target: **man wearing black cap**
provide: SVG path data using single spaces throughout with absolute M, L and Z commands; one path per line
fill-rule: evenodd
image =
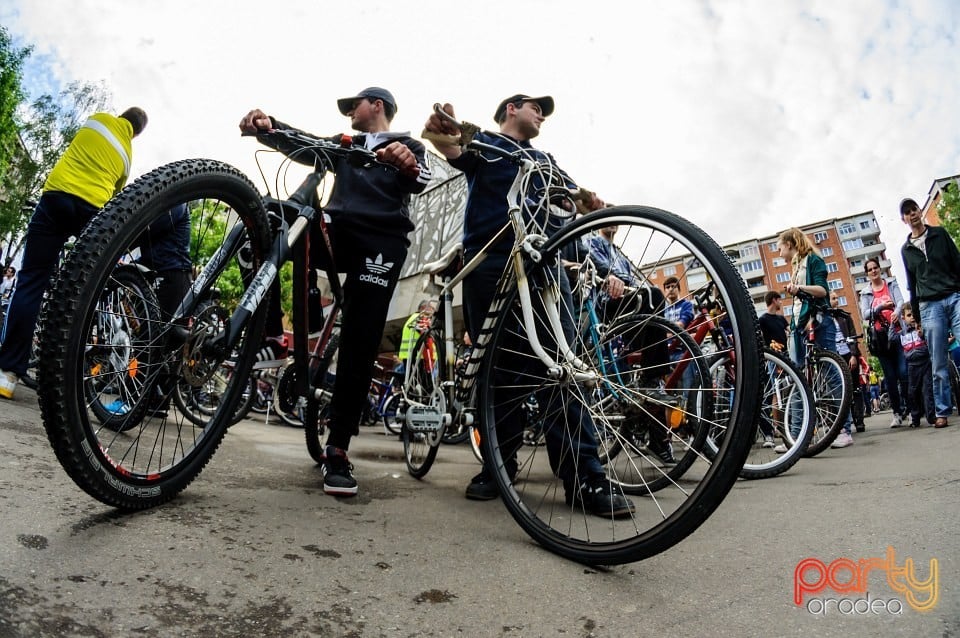
M 901 251 L 906 273 L 911 306 L 920 309 L 918 319 L 923 328 L 930 354 L 934 374 L 933 387 L 936 409 L 935 428 L 946 427 L 952 410 L 948 355 L 948 337 L 951 332 L 955 335 L 960 334 L 960 252 L 951 237 L 942 227 L 925 225 L 919 205 L 912 199 L 906 198 L 900 202 L 900 216 L 911 230 Z
M 580 423 L 578 434 L 568 434 L 576 443 L 558 441 L 560 427 L 547 427 L 547 447 L 558 476 L 564 480 L 567 498 L 577 500 L 589 511 L 601 516 L 627 516 L 636 509 L 619 488 L 606 479 L 598 457 L 594 428 L 589 423 L 589 416 L 578 409 L 574 401 L 563 407 L 546 408 L 545 413 L 564 412 L 569 424 Z M 469 192 L 464 219 L 464 260 L 470 260 L 496 235 L 508 220 L 507 194 L 517 174 L 517 166 L 504 161 L 488 162 L 474 154 L 463 154 L 461 147 L 437 144 L 437 149 L 452 165 L 466 174 Z M 538 136 L 543 122 L 554 110 L 553 97 L 534 97 L 517 93 L 502 100 L 495 111 L 494 118 L 500 129 L 499 135 L 481 131 L 473 137 L 478 141 L 512 151 L 521 150 L 534 161 L 555 163 L 550 155 L 533 148 L 529 141 Z M 490 306 L 514 243 L 513 233 L 506 233 L 502 240 L 487 249 L 487 259 L 463 280 L 464 311 L 469 335 L 480 335 L 483 320 Z M 477 500 L 494 499 L 499 494 L 496 483 L 486 466 L 472 479 L 466 490 L 467 498 Z M 425 124 L 426 131 L 459 136 L 460 131 L 434 113 Z M 497 414 L 497 427 L 509 431 L 522 427 L 516 410 Z M 559 277 L 561 292 L 568 304 L 572 304 L 567 277 Z M 516 473 L 516 458 L 504 459 L 510 473 Z M 595 195 L 588 206 L 592 210 L 604 206 Z M 573 326 L 564 322 L 568 340 L 572 337 Z M 446 103 L 443 109 L 453 116 L 453 107 Z M 565 320 L 570 313 L 561 313 Z M 576 186 L 568 177 L 570 187 Z
M 333 221 L 328 225 L 337 270 L 347 275 L 343 285 L 342 321 L 337 372 L 323 467 L 325 493 L 340 496 L 354 496 L 358 490 L 346 453 L 352 436 L 357 435 L 390 302 L 410 243 L 406 235 L 413 229 L 408 210 L 409 195 L 422 192 L 431 178 L 425 159 L 425 147 L 406 133 L 390 132 L 390 123 L 398 108 L 391 92 L 379 87 L 369 87 L 352 96 L 337 100 L 339 111 L 350 118 L 352 128 L 361 132 L 352 141 L 375 152 L 379 161 L 393 166 L 354 167 L 344 160 L 335 165 L 335 183 L 325 210 Z M 293 129 L 257 109 L 249 112 L 240 122 L 241 131 L 253 133 L 267 129 Z M 276 145 L 276 141 L 261 137 L 259 141 L 273 145 L 292 159 L 313 166 L 313 155 Z M 267 335 L 282 334 L 281 316 L 277 304 L 269 314 Z M 311 263 L 317 265 L 324 263 L 324 241 L 319 237 L 312 241 Z M 279 303 L 279 294 L 271 296 L 271 305 Z M 341 135 L 329 139 L 339 142 Z

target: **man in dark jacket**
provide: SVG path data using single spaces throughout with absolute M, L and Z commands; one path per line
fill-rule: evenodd
M 900 202 L 901 218 L 911 231 L 901 250 L 906 273 L 911 306 L 919 309 L 919 322 L 922 326 L 928 345 L 934 373 L 933 386 L 936 409 L 935 428 L 946 427 L 952 410 L 948 355 L 948 333 L 960 334 L 960 252 L 947 232 L 939 226 L 929 226 L 924 223 L 920 208 L 913 199 L 907 198 Z
M 352 128 L 362 133 L 353 137 L 353 142 L 375 152 L 379 161 L 393 166 L 354 167 L 343 159 L 334 166 L 336 180 L 328 203 L 324 208 L 332 220 L 328 227 L 337 271 L 347 275 L 343 285 L 342 323 L 337 372 L 323 467 L 325 492 L 336 496 L 353 496 L 359 490 L 346 454 L 352 436 L 357 435 L 390 302 L 410 243 L 407 234 L 414 227 L 409 218 L 408 203 L 411 194 L 422 192 L 431 178 L 425 159 L 425 147 L 406 133 L 390 132 L 390 124 L 398 108 L 392 93 L 382 88 L 370 86 L 353 96 L 337 100 L 338 111 L 350 118 Z M 294 129 L 257 109 L 249 112 L 240 122 L 241 131 L 251 133 L 271 129 Z M 315 267 L 325 262 L 323 239 L 312 241 L 311 265 Z M 313 166 L 313 155 L 279 147 L 292 159 Z M 276 335 L 282 326 L 268 326 L 267 335 Z M 261 136 L 261 142 L 271 144 L 270 139 Z

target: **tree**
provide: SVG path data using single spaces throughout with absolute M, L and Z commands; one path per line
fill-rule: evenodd
M 960 190 L 956 182 L 951 182 L 943 188 L 940 202 L 938 204 L 937 210 L 943 227 L 950 235 L 956 243 L 960 244 Z
M 16 116 L 18 108 L 25 98 L 22 86 L 22 67 L 24 60 L 31 54 L 31 48 L 18 48 L 14 46 L 6 27 L 0 26 L 0 180 L 10 167 L 11 159 L 21 146 L 19 138 L 19 126 Z
M 67 147 L 86 116 L 95 111 L 104 110 L 110 102 L 109 93 L 103 83 L 72 82 L 56 96 L 43 95 L 28 104 L 22 74 L 24 61 L 31 55 L 33 47 L 16 47 L 6 28 L 0 26 L 0 237 L 8 247 L 3 258 L 8 264 L 21 248 L 24 232 L 47 175 Z
M 26 152 L 17 153 L 11 159 L 8 168 L 3 174 L 0 189 L 6 195 L 0 203 L 0 235 L 8 246 L 5 256 L 7 262 L 21 250 L 25 230 L 46 178 L 88 115 L 106 108 L 110 101 L 110 94 L 103 83 L 72 82 L 56 96 L 42 95 L 27 106 L 22 106 L 18 118 L 19 134 Z

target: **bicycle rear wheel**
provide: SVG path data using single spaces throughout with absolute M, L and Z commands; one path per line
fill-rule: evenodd
M 847 416 L 850 406 L 852 391 L 852 382 L 848 365 L 840 355 L 831 351 L 820 350 L 813 354 L 813 378 L 810 387 L 816 408 L 816 420 L 812 436 L 804 454 L 805 457 L 813 457 L 828 449 L 837 437 Z
M 815 413 L 813 396 L 800 371 L 785 355 L 766 348 L 762 352 L 767 365 L 767 374 L 764 386 L 760 420 L 752 446 L 740 475 L 744 479 L 770 478 L 786 472 L 802 457 L 813 434 Z M 732 393 L 732 385 L 729 378 L 729 361 L 725 356 L 716 360 L 710 367 L 716 390 L 718 412 L 730 410 L 728 403 Z
M 79 486 L 100 501 L 122 509 L 144 509 L 172 499 L 198 475 L 218 447 L 246 383 L 229 383 L 219 407 L 197 425 L 170 405 L 178 381 L 184 377 L 198 388 L 231 357 L 216 346 L 223 327 L 196 314 L 200 296 L 215 287 L 223 293 L 224 303 L 235 307 L 243 288 L 241 268 L 259 268 L 269 247 L 270 234 L 262 201 L 254 186 L 237 169 L 213 160 L 187 160 L 162 166 L 134 181 L 92 219 L 68 255 L 45 299 L 40 321 L 39 401 L 45 429 L 60 463 Z M 188 257 L 190 267 L 210 266 L 191 288 L 195 294 L 183 309 L 185 316 L 175 324 L 168 319 L 191 295 L 179 288 L 187 278 L 170 276 L 147 304 L 161 307 L 138 318 L 147 328 L 148 342 L 134 340 L 125 360 L 137 362 L 137 374 L 142 373 L 147 388 L 118 422 L 101 427 L 89 389 L 94 382 L 89 357 L 99 350 L 116 351 L 117 342 L 101 338 L 102 299 L 110 291 L 119 288 L 131 261 L 150 262 L 162 245 Z M 232 364 L 236 379 L 247 380 L 262 333 L 266 307 L 264 303 L 252 314 L 240 336 Z M 142 300 L 128 304 L 125 312 L 145 306 Z M 183 209 L 186 205 L 187 230 L 183 231 Z
M 603 358 L 594 363 L 603 373 L 598 392 L 602 397 L 594 410 L 601 462 L 607 466 L 607 472 L 627 494 L 644 495 L 674 485 L 701 456 L 713 418 L 713 389 L 708 365 L 700 348 L 684 329 L 663 317 L 645 314 L 633 314 L 604 329 L 591 354 Z M 659 344 L 666 344 L 669 357 L 651 363 L 650 355 Z M 629 343 L 640 340 L 643 333 L 659 335 L 655 341 L 647 340 L 641 348 Z
M 711 282 L 724 313 L 719 319 L 728 324 L 733 338 L 734 398 L 729 415 L 720 423 L 711 418 L 711 427 L 725 433 L 714 460 L 700 454 L 681 480 L 619 508 L 622 502 L 608 497 L 592 498 L 590 494 L 614 493 L 623 471 L 615 465 L 600 466 L 596 447 L 596 424 L 613 420 L 620 412 L 605 412 L 607 403 L 594 401 L 595 381 L 573 382 L 569 374 L 552 374 L 531 350 L 518 299 L 518 287 L 512 284 L 501 287 L 497 300 L 498 315 L 490 342 L 476 345 L 484 349 L 481 370 L 480 401 L 484 456 L 495 477 L 506 507 L 522 528 L 544 547 L 565 557 L 588 564 L 619 564 L 643 559 L 668 549 L 693 532 L 719 505 L 736 480 L 752 440 L 760 405 L 762 360 L 755 311 L 742 280 L 725 252 L 706 234 L 682 218 L 662 210 L 643 207 L 615 207 L 584 216 L 556 232 L 539 251 L 543 257 L 539 265 L 526 264 L 532 290 L 550 289 L 570 272 L 590 270 L 591 262 L 583 250 L 584 243 L 602 229 L 618 226 L 615 242 L 643 291 L 645 278 L 669 262 L 684 277 L 689 269 Z M 540 408 L 546 440 L 545 446 L 523 446 L 520 413 L 522 403 L 535 391 Z M 544 306 L 535 302 L 530 310 L 537 327 L 549 326 Z M 572 327 L 580 320 L 565 303 L 555 307 Z M 604 378 L 594 364 L 600 357 L 583 357 L 587 369 L 598 380 Z M 555 361 L 565 361 L 555 346 L 542 343 Z M 591 352 L 592 344 L 578 343 L 575 352 Z M 638 372 L 638 384 L 646 367 L 656 372 L 649 361 Z M 647 376 L 642 387 L 651 388 L 653 379 Z M 549 330 L 537 329 L 543 343 Z
M 404 388 L 406 408 L 405 419 L 401 431 L 406 465 L 409 473 L 416 478 L 421 479 L 428 473 L 434 462 L 448 422 L 447 405 L 443 384 L 446 366 L 442 334 L 432 328 L 420 336 L 410 356 L 408 363 L 409 369 Z

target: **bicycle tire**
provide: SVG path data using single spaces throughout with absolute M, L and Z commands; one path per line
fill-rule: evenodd
M 813 381 L 810 386 L 816 408 L 817 416 L 813 433 L 804 455 L 806 457 L 813 457 L 828 449 L 840 433 L 844 421 L 850 408 L 852 389 L 851 373 L 847 363 L 840 355 L 831 351 L 819 350 L 813 355 Z M 837 378 L 841 383 L 839 399 L 836 391 L 828 386 L 835 385 Z
M 701 457 L 713 417 L 713 390 L 708 364 L 699 346 L 685 330 L 673 322 L 655 315 L 633 314 L 618 320 L 604 330 L 603 341 L 609 343 L 642 330 L 657 331 L 670 346 L 671 359 L 662 363 L 653 378 L 667 377 L 667 385 L 662 389 L 652 384 L 644 385 L 640 375 L 630 369 L 620 370 L 614 361 L 606 361 L 603 367 L 613 396 L 613 404 L 602 410 L 597 421 L 600 460 L 608 469 L 626 494 L 646 495 L 672 485 Z M 666 464 L 657 452 L 667 449 L 674 453 L 680 449 L 679 458 L 674 454 L 674 462 Z M 684 372 L 674 374 L 680 360 L 687 361 Z M 662 404 L 671 399 L 677 401 L 676 406 Z M 599 350 L 610 352 L 606 344 L 601 344 Z
M 803 378 L 801 370 L 784 354 L 764 347 L 763 356 L 768 365 L 768 372 L 764 386 L 761 419 L 768 425 L 774 442 L 780 440 L 787 450 L 783 453 L 776 452 L 773 446 L 764 447 L 764 427 L 758 427 L 756 437 L 740 475 L 743 479 L 760 479 L 778 476 L 793 467 L 803 455 L 813 434 L 815 409 L 812 393 Z M 726 360 L 720 358 L 711 366 L 711 375 L 717 383 L 717 397 L 723 397 L 722 388 L 727 386 L 725 374 L 714 374 L 718 370 L 725 368 Z M 793 419 L 800 423 L 797 428 L 790 427 Z
M 156 388 L 151 384 L 147 384 L 136 353 L 149 353 L 149 345 L 153 340 L 151 333 L 160 320 L 158 303 L 150 285 L 136 267 L 131 266 L 116 271 L 101 297 L 97 329 L 99 345 L 85 352 L 84 369 L 90 371 L 85 387 L 87 405 L 101 424 L 114 431 L 123 432 L 136 427 L 146 412 L 148 402 L 142 399 Z
M 303 412 L 303 423 L 305 439 L 309 455 L 319 465 L 323 465 L 325 458 L 325 450 L 322 439 L 326 431 L 326 426 L 331 414 L 331 401 L 317 399 L 315 391 L 310 393 L 306 400 Z M 312 388 L 326 390 L 332 394 L 333 389 L 327 378 L 327 373 L 339 346 L 340 334 L 338 329 L 334 328 L 315 365 L 309 367 Z M 295 370 L 296 362 L 288 367 Z
M 563 384 L 564 376 L 548 376 L 538 358 L 533 360 L 517 305 L 518 287 L 511 279 L 499 288 L 497 301 L 498 315 L 489 344 L 477 344 L 483 348 L 479 405 L 484 414 L 479 421 L 485 425 L 483 439 L 485 464 L 492 471 L 507 509 L 524 531 L 544 547 L 568 559 L 588 564 L 619 564 L 640 560 L 668 549 L 696 530 L 714 512 L 736 481 L 751 443 L 759 410 L 762 369 L 761 348 L 755 310 L 743 282 L 726 253 L 703 231 L 677 215 L 649 207 L 619 206 L 588 214 L 555 232 L 540 250 L 540 264 L 526 263 L 531 286 L 552 286 L 565 275 L 558 253 L 569 263 L 586 238 L 608 226 L 618 226 L 618 247 L 643 277 L 665 260 L 684 255 L 696 260 L 713 282 L 729 318 L 736 364 L 736 396 L 729 422 L 721 424 L 726 432 L 714 461 L 700 459 L 684 476 L 684 483 L 665 496 L 663 490 L 637 501 L 632 512 L 620 517 L 591 512 L 571 493 L 582 481 L 603 480 L 596 476 L 584 476 L 591 466 L 572 463 L 562 466 L 563 459 L 578 458 L 571 443 L 582 445 L 589 440 L 582 414 L 588 401 L 583 384 Z M 531 389 L 537 389 L 549 443 L 542 447 L 521 446 L 508 418 Z M 550 458 L 560 460 L 560 471 L 571 473 L 560 480 Z M 541 325 L 543 308 L 533 308 L 534 321 Z M 607 479 L 616 479 L 607 468 Z M 553 455 L 539 452 L 553 448 Z
M 435 460 L 449 420 L 443 384 L 446 370 L 443 335 L 436 328 L 431 328 L 419 336 L 408 361 L 409 370 L 404 386 L 404 395 L 406 406 L 406 415 L 401 431 L 405 463 L 411 476 L 420 480 L 429 472 Z
M 239 241 L 230 245 L 244 250 L 243 263 L 259 268 L 270 246 L 270 231 L 260 195 L 250 181 L 236 169 L 218 161 L 197 159 L 170 163 L 141 176 L 116 196 L 90 221 L 59 270 L 41 310 L 40 329 L 39 400 L 44 427 L 60 463 L 78 486 L 99 501 L 124 510 L 140 510 L 169 501 L 193 482 L 222 442 L 233 403 L 240 398 L 242 387 L 235 385 L 228 391 L 224 405 L 201 427 L 191 424 L 182 413 L 165 411 L 145 418 L 123 434 L 97 427 L 85 403 L 83 359 L 84 350 L 97 339 L 93 327 L 96 301 L 123 263 L 129 261 L 144 241 L 152 241 L 147 228 L 162 219 L 174 207 L 186 203 L 191 215 L 190 258 L 195 265 L 202 266 L 206 247 L 225 256 L 222 267 L 194 287 L 209 290 L 240 265 L 236 254 L 223 247 L 225 234 L 233 228 Z M 146 372 L 162 389 L 162 401 L 168 401 L 179 375 L 191 373 L 195 377 L 215 366 L 218 356 L 199 349 L 186 357 L 187 345 L 199 347 L 217 335 L 202 333 L 204 327 L 191 322 L 186 344 L 172 337 L 180 335 L 171 324 L 164 322 L 155 330 L 156 339 Z M 236 368 L 239 374 L 252 368 L 256 347 L 244 348 L 248 340 L 262 336 L 266 307 L 264 303 L 253 313 L 241 334 Z
M 402 431 L 403 415 L 401 409 L 402 394 L 398 393 L 393 393 L 385 402 L 383 408 L 382 419 L 385 430 L 391 434 L 399 436 Z

